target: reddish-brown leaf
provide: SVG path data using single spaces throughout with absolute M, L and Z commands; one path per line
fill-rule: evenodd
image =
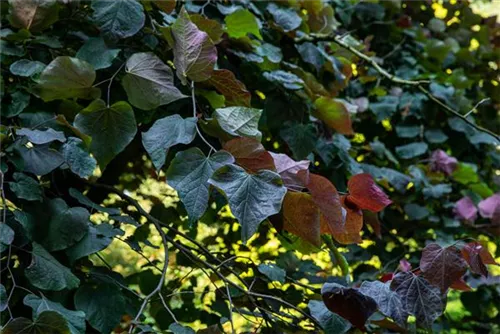
M 331 233 L 336 241 L 342 244 L 346 244 L 361 243 L 362 241 L 360 234 L 360 232 L 363 226 L 363 215 L 362 211 L 358 210 L 354 210 L 346 206 L 345 207 L 345 202 L 346 196 L 341 196 L 341 203 L 346 212 L 345 221 L 344 227 L 342 231 Z
M 227 106 L 240 106 L 251 107 L 251 95 L 244 84 L 236 78 L 234 74 L 230 71 L 226 69 L 219 70 L 215 70 L 212 75 L 208 82 L 212 85 L 225 97 Z
M 452 283 L 450 287 L 450 288 L 461 291 L 468 291 L 472 290 L 470 286 L 469 287 L 465 281 L 464 281 L 462 277 Z
M 346 135 L 350 135 L 354 134 L 350 117 L 349 113 L 345 105 L 339 100 L 326 97 L 321 97 L 315 100 L 315 105 L 316 111 L 315 115 L 324 122 L 331 128 L 340 133 Z
M 392 202 L 384 192 L 378 187 L 370 174 L 364 173 L 355 175 L 349 179 L 348 184 L 349 195 L 348 196 L 347 205 L 354 203 L 358 208 L 372 211 L 373 212 L 378 212 L 384 209 L 388 205 L 392 203 Z
M 377 302 L 372 298 L 363 294 L 356 289 L 352 288 L 348 288 L 335 283 L 327 283 L 323 285 L 321 293 L 324 302 L 327 308 L 331 311 L 338 314 L 349 321 L 352 325 L 365 332 L 365 324 L 367 320 L 377 309 Z
M 485 264 L 497 264 L 495 260 L 484 246 L 478 242 L 472 242 L 467 244 L 461 249 L 462 255 L 465 260 L 469 265 L 472 272 L 488 277 L 488 270 Z
M 298 192 L 287 192 L 283 202 L 283 229 L 298 236 L 312 244 L 318 247 L 321 247 L 320 228 L 320 212 L 310 194 Z
M 305 187 L 305 185 L 302 180 L 298 175 L 298 172 L 303 170 L 308 172 L 310 161 L 306 160 L 296 161 L 292 159 L 286 154 L 280 154 L 269 152 L 273 158 L 276 170 L 280 175 L 282 179 L 285 186 L 290 189 L 299 191 Z
M 156 6 L 168 14 L 172 12 L 175 9 L 176 5 L 176 0 L 155 0 L 154 2 Z
M 322 176 L 310 173 L 306 170 L 298 171 L 298 176 L 304 183 L 310 192 L 313 200 L 319 208 L 322 215 L 322 227 L 321 232 L 331 234 L 344 232 L 344 218 L 342 212 L 341 204 L 339 195 L 334 185 L 329 180 Z
M 256 172 L 263 169 L 272 170 L 276 170 L 273 158 L 260 142 L 254 139 L 246 137 L 239 137 L 226 142 L 223 146 L 224 149 L 232 154 L 235 159 L 237 164 L 246 169 L 252 172 Z
M 424 248 L 420 262 L 420 267 L 426 279 L 432 284 L 440 288 L 442 292 L 445 292 L 452 284 L 463 276 L 466 272 L 467 264 L 463 258 L 459 249 L 454 246 L 443 248 L 439 245 L 435 243 L 431 243 Z

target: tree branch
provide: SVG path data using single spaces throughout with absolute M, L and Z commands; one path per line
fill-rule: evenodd
M 309 35 L 304 35 L 295 39 L 295 43 L 312 42 L 317 42 L 324 41 L 333 42 L 367 62 L 373 67 L 383 76 L 395 83 L 405 85 L 413 86 L 417 88 L 430 99 L 442 107 L 449 113 L 459 118 L 471 126 L 478 131 L 485 133 L 500 141 L 500 135 L 478 125 L 467 119 L 467 115 L 463 115 L 459 112 L 451 108 L 429 92 L 423 85 L 430 83 L 430 81 L 422 80 L 406 80 L 393 75 L 383 68 L 372 58 L 344 42 L 340 36 L 311 34 Z

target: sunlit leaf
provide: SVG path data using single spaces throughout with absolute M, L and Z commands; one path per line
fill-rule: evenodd
M 354 203 L 358 208 L 372 211 L 373 212 L 379 212 L 392 203 L 392 202 L 384 192 L 378 187 L 370 174 L 362 173 L 364 174 L 358 174 L 351 177 L 348 182 L 349 195 L 347 197 L 347 203 Z
M 283 229 L 298 236 L 319 248 L 321 245 L 320 230 L 320 212 L 318 206 L 314 203 L 313 198 L 309 194 L 298 192 L 288 192 L 283 201 Z
M 228 107 L 224 108 L 216 109 L 214 116 L 222 128 L 228 133 L 235 136 L 241 136 L 254 138 L 260 141 L 262 134 L 259 130 L 258 127 L 259 120 L 262 114 L 262 110 L 258 109 L 242 107 Z
M 225 17 L 226 31 L 231 38 L 239 38 L 247 36 L 247 34 L 252 34 L 258 38 L 262 39 L 258 22 L 256 18 L 250 11 L 245 9 L 246 10 L 238 10 L 232 13 Z

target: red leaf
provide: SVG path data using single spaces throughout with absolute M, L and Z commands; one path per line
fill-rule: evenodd
M 461 291 L 470 291 L 472 290 L 470 286 L 469 287 L 465 281 L 464 281 L 462 277 L 452 283 L 450 287 L 450 288 Z
M 461 249 L 462 255 L 465 260 L 469 265 L 472 272 L 488 277 L 488 270 L 485 264 L 497 264 L 494 259 L 485 247 L 478 242 L 472 242 L 467 244 Z
M 384 283 L 392 280 L 394 276 L 394 273 L 387 273 L 383 275 L 382 276 L 379 280 Z
M 322 288 L 321 294 L 326 307 L 331 311 L 338 314 L 349 321 L 353 325 L 363 331 L 365 331 L 365 324 L 367 320 L 377 309 L 377 302 L 372 298 L 363 294 L 356 289 L 352 288 L 348 288 L 335 283 L 326 283 Z
M 316 246 L 321 247 L 320 226 L 320 211 L 309 194 L 298 192 L 287 192 L 283 202 L 283 229 L 298 236 Z
M 344 229 L 342 231 L 331 233 L 337 242 L 344 244 L 361 243 L 362 241 L 360 234 L 360 232 L 363 226 L 363 215 L 362 211 L 358 210 L 354 210 L 346 206 L 345 203 L 346 196 L 342 196 L 341 201 L 346 213 Z
M 384 192 L 378 187 L 370 174 L 364 173 L 355 175 L 349 179 L 348 184 L 349 195 L 348 196 L 348 202 L 352 202 L 361 209 L 365 209 L 374 212 L 378 212 L 384 209 L 388 205 L 392 203 L 392 202 Z
M 251 95 L 244 84 L 236 78 L 234 74 L 230 70 L 224 69 L 219 70 L 215 70 L 212 75 L 208 81 L 212 85 L 225 97 L 227 106 L 240 106 L 251 107 Z
M 432 284 L 439 287 L 444 293 L 452 284 L 454 282 L 462 277 L 466 271 L 467 264 L 462 257 L 460 250 L 454 246 L 443 248 L 439 245 L 435 243 L 431 243 L 424 248 L 420 262 L 420 267 L 426 279 Z
M 280 175 L 282 179 L 285 186 L 290 189 L 299 191 L 303 189 L 305 185 L 301 178 L 298 176 L 298 172 L 303 170 L 308 172 L 310 161 L 306 160 L 296 161 L 292 159 L 286 154 L 280 154 L 269 152 L 273 158 L 276 170 Z
M 226 142 L 223 146 L 224 149 L 232 154 L 235 159 L 237 164 L 246 169 L 252 172 L 256 172 L 263 169 L 271 170 L 275 170 L 274 160 L 268 151 L 267 152 L 260 142 L 254 139 L 246 137 L 239 137 Z
M 339 194 L 334 185 L 329 180 L 322 176 L 310 173 L 306 169 L 298 172 L 299 177 L 310 191 L 313 200 L 319 208 L 322 215 L 322 226 L 321 233 L 329 233 L 333 235 L 335 233 L 340 233 L 344 231 L 344 222 Z

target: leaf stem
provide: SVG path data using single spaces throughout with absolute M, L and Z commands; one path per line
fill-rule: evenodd
M 198 121 L 197 114 L 195 92 L 195 85 L 193 80 L 191 83 L 191 90 L 193 109 L 193 117 L 197 118 Z M 199 129 L 197 122 L 196 124 L 196 129 L 197 133 L 201 139 L 205 142 L 205 144 L 209 146 L 210 150 L 208 154 L 209 157 L 212 151 L 217 152 L 217 151 L 204 137 Z
M 338 249 L 335 245 L 332 239 L 329 235 L 322 235 L 322 238 L 326 245 L 333 255 L 338 265 L 341 270 L 343 276 L 348 280 L 350 280 L 349 273 L 349 265 L 347 261 L 344 256 L 340 253 Z
M 125 65 L 125 63 L 124 62 L 112 76 L 109 80 L 109 82 L 107 90 L 107 106 L 109 109 L 110 105 L 110 91 L 113 81 L 116 76 Z

